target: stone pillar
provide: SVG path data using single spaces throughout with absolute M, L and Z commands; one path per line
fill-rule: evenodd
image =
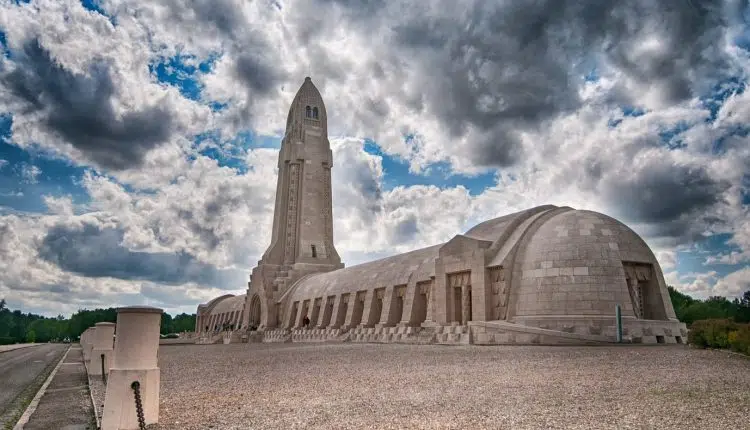
M 368 290 L 365 294 L 365 299 L 363 309 L 363 314 L 360 320 L 359 326 L 364 327 L 370 327 L 374 326 L 374 322 L 371 326 L 370 322 L 372 318 L 371 314 L 374 306 L 373 305 L 377 298 L 375 295 L 377 290 Z
M 491 298 L 492 288 L 488 281 L 487 272 L 485 265 L 485 250 L 480 249 L 476 251 L 472 259 L 472 263 L 470 279 L 471 291 L 470 301 L 471 305 L 471 320 L 476 321 L 486 321 L 491 319 L 489 311 L 491 306 Z
M 435 292 L 434 294 L 435 284 L 434 279 L 427 285 L 426 292 L 426 307 L 427 305 L 425 321 L 423 325 L 426 323 L 426 325 L 434 324 L 434 304 Z
M 383 300 L 382 310 L 380 320 L 376 326 L 377 328 L 394 326 L 400 319 L 400 315 L 395 316 L 397 301 L 398 300 L 394 286 L 388 286 L 385 290 Z
M 447 324 L 449 312 L 449 306 L 453 301 L 449 299 L 449 295 L 453 293 L 446 284 L 446 277 L 445 270 L 442 258 L 437 258 L 435 261 L 435 277 L 433 283 L 433 288 L 432 295 L 434 295 L 433 302 L 433 320 L 438 324 L 442 325 Z
M 114 350 L 114 358 L 108 380 L 101 424 L 101 430 L 134 430 L 139 428 L 133 385 L 137 380 L 146 425 L 158 424 L 159 404 L 160 372 L 158 365 L 159 334 L 162 309 L 150 307 L 125 307 L 117 309 L 117 334 Z
M 331 318 L 333 314 L 334 305 L 336 298 L 326 297 L 323 303 L 322 307 L 322 311 L 319 311 L 319 317 L 316 323 L 316 328 L 325 328 L 326 326 L 331 324 Z
M 339 314 L 343 311 L 344 302 L 344 298 L 342 294 L 340 294 L 335 296 L 334 302 L 334 306 L 332 311 L 332 315 L 328 327 L 333 328 L 340 328 L 340 325 L 338 323 L 339 318 Z
M 114 340 L 115 324 L 106 322 L 96 323 L 95 338 L 91 355 L 91 359 L 89 369 L 89 375 L 102 375 L 102 356 L 104 356 L 104 374 L 107 375 L 112 364 L 113 344 Z
M 93 344 L 95 335 L 95 327 L 90 327 L 86 329 L 82 335 L 82 351 L 84 359 L 84 363 L 87 369 L 89 368 L 89 364 L 91 359 L 91 353 L 93 348 Z
M 463 285 L 461 288 L 462 299 L 461 302 L 462 307 L 461 311 L 460 324 L 466 326 L 471 319 L 471 310 L 472 312 L 471 303 L 471 296 L 472 298 L 471 289 L 471 285 Z
M 307 317 L 310 307 L 310 300 L 305 300 L 301 302 L 301 309 L 296 318 L 296 321 L 293 327 L 294 328 L 301 328 L 303 325 L 303 320 L 306 315 Z
M 361 320 L 362 316 L 362 311 L 359 304 L 362 298 L 361 296 L 361 292 L 352 293 L 349 297 L 349 303 L 347 309 L 346 317 L 344 323 L 344 328 L 352 328 L 359 324 Z M 359 321 L 357 321 L 357 317 L 359 317 Z
M 416 294 L 418 294 L 416 282 L 412 280 L 407 284 L 406 291 L 403 298 L 403 308 L 401 320 L 399 324 L 401 326 L 410 326 L 412 320 L 414 308 L 414 303 Z
M 323 298 L 318 298 L 313 300 L 312 307 L 310 314 L 310 323 L 309 328 L 315 328 L 320 317 L 324 313 L 320 311 L 323 306 Z

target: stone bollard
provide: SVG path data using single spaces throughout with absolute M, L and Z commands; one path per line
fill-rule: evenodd
M 107 375 L 112 364 L 113 344 L 113 338 L 116 325 L 114 323 L 102 322 L 96 324 L 95 337 L 91 354 L 91 358 L 89 368 L 89 375 L 96 375 L 101 376 L 102 374 Z M 102 366 L 102 356 L 104 357 Z
M 85 365 L 88 370 L 91 357 L 91 352 L 93 348 L 93 342 L 95 335 L 95 327 L 90 327 L 86 329 L 82 335 L 82 351 Z
M 117 333 L 114 349 L 114 356 L 107 383 L 101 426 L 101 430 L 128 430 L 139 429 L 139 424 L 148 425 L 158 423 L 159 403 L 160 372 L 157 362 L 162 309 L 150 307 L 125 307 L 117 309 Z

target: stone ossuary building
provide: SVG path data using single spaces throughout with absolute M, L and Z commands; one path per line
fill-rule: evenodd
M 500 344 L 507 343 L 594 343 L 615 341 L 615 306 L 621 305 L 624 340 L 645 343 L 684 343 L 686 327 L 676 319 L 660 266 L 646 243 L 627 226 L 604 214 L 549 205 L 537 207 L 483 222 L 448 242 L 344 269 L 334 245 L 331 188 L 332 155 L 327 135 L 327 114 L 321 95 L 308 77 L 292 101 L 279 156 L 279 169 L 271 244 L 252 272 L 246 296 L 222 296 L 198 307 L 196 329 L 206 341 L 214 340 L 216 331 L 228 326 L 244 333 L 257 327 L 264 341 L 304 341 L 345 340 L 349 341 Z M 309 326 L 303 326 L 304 316 L 310 318 Z

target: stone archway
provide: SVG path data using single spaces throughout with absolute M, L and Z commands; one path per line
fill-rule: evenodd
M 249 314 L 249 325 L 257 328 L 261 322 L 261 301 L 258 295 L 256 293 L 252 298 L 250 303 Z

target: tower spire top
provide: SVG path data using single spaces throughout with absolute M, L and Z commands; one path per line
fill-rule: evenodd
M 321 94 L 308 75 L 297 92 L 291 105 L 288 116 L 286 130 L 286 134 L 294 133 L 296 132 L 301 133 L 301 126 L 303 125 L 322 128 L 324 134 L 327 134 L 327 116 L 325 106 Z

